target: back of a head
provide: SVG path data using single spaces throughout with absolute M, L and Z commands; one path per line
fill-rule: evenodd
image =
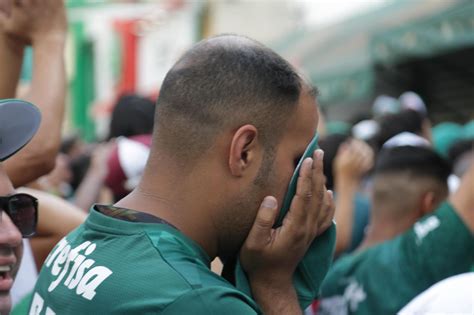
M 392 114 L 382 117 L 379 123 L 379 131 L 376 137 L 376 145 L 379 149 L 386 141 L 394 136 L 403 132 L 408 132 L 416 134 L 421 135 L 423 128 L 423 117 L 417 112 L 413 110 L 407 109 L 398 113 Z
M 426 147 L 408 146 L 399 146 L 382 149 L 377 159 L 374 172 L 373 198 L 374 212 L 378 211 L 383 215 L 387 215 L 394 218 L 402 218 L 416 207 L 418 202 L 422 195 L 428 192 L 433 192 L 439 203 L 447 197 L 448 192 L 447 179 L 451 172 L 451 168 L 448 162 L 446 161 L 430 148 Z
M 453 168 L 453 174 L 461 178 L 468 169 L 471 162 L 474 157 L 474 139 L 466 139 L 458 141 L 452 145 L 448 153 L 448 157 L 451 164 Z
M 155 108 L 155 104 L 150 99 L 133 94 L 127 94 L 120 97 L 115 106 L 111 116 L 110 129 L 108 139 L 115 138 L 121 136 L 128 137 L 145 134 L 151 134 L 153 129 Z
M 167 74 L 162 85 L 157 104 L 157 110 L 155 119 L 154 146 L 158 146 L 161 153 L 173 154 L 174 159 L 191 159 L 196 158 L 211 146 L 216 136 L 224 130 L 238 127 L 244 124 L 252 124 L 256 126 L 263 144 L 273 146 L 281 133 L 289 116 L 296 107 L 302 87 L 302 79 L 285 60 L 269 49 L 257 42 L 245 37 L 234 35 L 222 35 L 202 41 L 185 53 Z

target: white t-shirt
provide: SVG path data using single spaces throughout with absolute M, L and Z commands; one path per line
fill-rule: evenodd
M 443 314 L 470 315 L 474 314 L 474 272 L 470 272 L 451 277 L 437 283 L 416 297 L 402 309 L 398 313 L 402 315 L 428 314 L 432 315 Z

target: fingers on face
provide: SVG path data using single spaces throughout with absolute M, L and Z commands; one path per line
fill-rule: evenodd
M 306 158 L 303 162 L 299 172 L 299 176 L 297 182 L 296 192 L 291 203 L 290 210 L 287 215 L 291 219 L 287 222 L 290 222 L 294 224 L 296 228 L 302 225 L 306 220 L 308 203 L 310 203 L 312 198 L 313 191 L 312 190 L 312 172 L 313 158 Z
M 320 235 L 330 227 L 335 213 L 335 204 L 333 195 L 333 191 L 327 190 L 325 194 L 324 202 L 321 210 L 322 214 L 318 223 L 316 227 L 316 235 Z
M 324 152 L 318 149 L 314 152 L 313 157 L 314 160 L 312 170 L 312 176 L 313 194 L 315 198 L 318 207 L 322 203 L 326 189 L 325 187 L 326 179 L 323 173 L 323 160 Z
M 291 204 L 290 210 L 284 220 L 285 227 L 295 231 L 294 237 L 300 239 L 305 239 L 310 243 L 317 234 L 329 227 L 334 214 L 334 203 L 332 193 L 325 188 L 326 179 L 323 173 L 323 156 L 324 154 L 322 150 L 316 150 L 313 155 L 313 158 L 306 158 L 303 162 L 298 178 L 296 192 Z

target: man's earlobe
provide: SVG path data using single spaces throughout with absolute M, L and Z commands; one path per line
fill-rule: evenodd
M 229 167 L 230 171 L 233 176 L 242 176 L 245 171 L 252 163 L 255 157 L 255 152 L 257 148 L 258 144 L 258 132 L 256 127 L 252 125 L 244 125 L 237 130 L 233 135 L 229 151 Z
M 421 216 L 423 216 L 433 212 L 437 205 L 438 201 L 434 192 L 430 191 L 423 195 L 422 203 L 421 208 Z

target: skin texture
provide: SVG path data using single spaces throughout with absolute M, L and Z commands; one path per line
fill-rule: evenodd
M 11 266 L 13 267 L 7 274 L 8 281 L 0 280 L 0 314 L 8 314 L 11 307 L 11 303 L 10 290 L 19 267 L 22 255 L 22 238 L 20 233 L 7 214 L 2 210 L 0 220 L 0 267 Z M 11 183 L 2 165 L 0 163 L 0 196 L 12 195 L 15 192 Z
M 22 98 L 38 106 L 42 115 L 42 123 L 37 133 L 30 143 L 15 158 L 5 162 L 5 168 L 15 187 L 26 184 L 37 178 L 50 172 L 54 167 L 56 155 L 59 148 L 65 101 L 65 88 L 64 51 L 66 28 L 66 19 L 64 5 L 61 0 L 44 0 L 40 1 L 28 0 L 14 2 L 10 0 L 2 0 L 10 3 L 4 5 L 3 12 L 11 12 L 7 14 L 0 14 L 0 66 L 2 70 L 0 74 L 0 98 L 14 98 L 18 82 L 24 47 L 28 44 L 33 45 L 33 74 L 31 86 L 26 94 Z

